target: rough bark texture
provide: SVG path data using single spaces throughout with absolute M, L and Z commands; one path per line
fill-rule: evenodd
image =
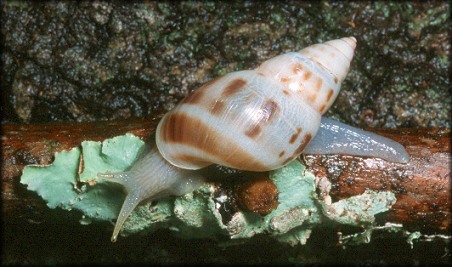
M 404 145 L 411 157 L 410 163 L 404 164 L 397 164 L 374 158 L 365 159 L 348 156 L 307 156 L 306 161 L 318 176 L 326 176 L 332 183 L 330 195 L 340 199 L 363 193 L 368 188 L 374 190 L 390 190 L 395 193 L 397 200 L 396 204 L 386 213 L 379 218 L 384 221 L 402 223 L 410 230 L 433 231 L 445 231 L 450 230 L 451 220 L 450 172 L 451 158 L 449 131 L 428 129 L 404 129 L 402 130 L 378 130 L 377 133 L 392 139 Z
M 319 156 L 309 155 L 304 158 L 311 170 L 319 176 L 326 176 L 332 182 L 330 194 L 333 198 L 340 199 L 363 193 L 365 189 L 380 190 L 391 190 L 396 194 L 397 202 L 389 212 L 378 218 L 383 221 L 402 223 L 410 230 L 421 230 L 427 232 L 440 232 L 450 230 L 451 213 L 450 180 L 450 167 L 451 159 L 449 140 L 449 132 L 445 130 L 420 129 L 404 129 L 402 130 L 374 130 L 379 134 L 389 137 L 401 143 L 406 147 L 412 158 L 408 164 L 396 164 L 373 158 L 366 159 L 349 156 Z M 147 140 L 153 136 L 158 119 L 147 120 L 136 120 L 89 123 L 71 123 L 20 125 L 6 124 L 2 126 L 2 184 L 3 216 L 25 218 L 31 214 L 41 213 L 46 207 L 42 200 L 18 182 L 24 166 L 30 164 L 51 164 L 54 153 L 79 145 L 84 140 L 92 140 L 99 141 L 129 132 Z

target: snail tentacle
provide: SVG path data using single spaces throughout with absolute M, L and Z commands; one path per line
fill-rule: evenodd
M 107 180 L 113 182 L 118 183 L 124 186 L 128 192 L 127 195 L 117 219 L 113 233 L 111 238 L 111 242 L 117 242 L 117 237 L 122 226 L 130 214 L 139 203 L 143 200 L 140 196 L 140 192 L 134 182 L 136 183 L 134 173 L 130 172 L 122 172 L 120 173 L 112 173 L 98 174 L 96 178 Z

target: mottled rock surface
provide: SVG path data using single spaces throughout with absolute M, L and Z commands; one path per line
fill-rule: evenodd
M 118 3 L 96 2 L 7 2 L 2 4 L 4 44 L 2 83 L 3 122 L 90 121 L 120 119 L 164 113 L 190 92 L 212 78 L 231 71 L 254 68 L 263 61 L 284 52 L 298 50 L 314 43 L 351 35 L 357 38 L 358 46 L 351 71 L 335 104 L 328 115 L 354 125 L 372 127 L 450 127 L 449 114 L 451 97 L 448 90 L 448 59 L 450 47 L 447 24 L 449 7 L 446 2 L 411 3 L 361 2 L 344 3 L 312 2 L 211 2 Z

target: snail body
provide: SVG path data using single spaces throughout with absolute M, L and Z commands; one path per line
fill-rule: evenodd
M 290 52 L 270 59 L 264 62 L 256 69 L 230 73 L 212 80 L 208 82 L 188 96 L 172 110 L 165 115 L 159 123 L 156 132 L 156 146 L 142 156 L 129 171 L 115 174 L 98 174 L 98 177 L 122 184 L 127 190 L 128 194 L 119 215 L 111 241 L 115 241 L 123 223 L 138 203 L 145 199 L 156 199 L 170 195 L 178 195 L 193 191 L 202 183 L 203 179 L 197 170 L 212 164 L 217 164 L 233 168 L 250 171 L 267 171 L 282 167 L 297 157 L 305 150 L 314 154 L 341 153 L 364 156 L 375 156 L 397 162 L 406 162 L 410 158 L 401 145 L 391 140 L 322 117 L 337 97 L 341 84 L 348 72 L 356 45 L 356 40 L 353 36 L 310 46 L 297 52 Z

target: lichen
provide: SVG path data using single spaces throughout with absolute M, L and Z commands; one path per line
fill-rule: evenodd
M 145 144 L 140 139 L 130 134 L 125 134 L 102 142 L 86 141 L 82 142 L 81 149 L 76 147 L 68 151 L 56 153 L 53 164 L 46 166 L 26 166 L 21 177 L 21 183 L 26 184 L 28 189 L 36 192 L 45 200 L 50 208 L 59 207 L 66 210 L 78 209 L 87 217 L 98 220 L 115 220 L 118 214 L 125 196 L 117 185 L 100 180 L 95 180 L 96 174 L 100 172 L 113 171 L 125 171 L 133 162 Z M 83 167 L 83 171 L 79 173 L 80 163 Z
M 166 228 L 174 232 L 174 234 L 186 238 L 215 238 L 227 236 L 231 239 L 245 239 L 260 234 L 266 234 L 291 245 L 305 244 L 315 227 L 327 220 L 340 224 L 368 227 L 374 223 L 374 215 L 387 210 L 395 203 L 394 193 L 367 191 L 363 194 L 327 205 L 316 193 L 315 177 L 296 159 L 284 167 L 270 172 L 269 179 L 278 189 L 278 206 L 266 215 L 244 210 L 237 210 L 228 221 L 221 215 L 220 208 L 231 196 L 224 195 L 219 201 L 217 191 L 220 185 L 212 182 L 205 184 L 193 192 L 177 197 L 169 197 L 155 201 L 145 201 L 134 210 L 123 226 L 122 234 L 151 232 L 161 228 Z M 50 208 L 60 207 L 67 210 L 76 209 L 82 212 L 83 216 L 80 221 L 83 225 L 92 220 L 102 220 L 113 221 L 117 216 L 125 196 L 122 188 L 116 184 L 96 179 L 97 172 L 120 172 L 128 169 L 134 162 L 144 146 L 144 142 L 130 133 L 100 142 L 88 141 L 82 142 L 81 149 L 76 147 L 69 151 L 57 153 L 53 164 L 48 166 L 26 166 L 20 182 L 28 185 L 28 189 L 36 192 L 47 202 Z M 83 168 L 79 171 L 80 163 Z
M 20 183 L 28 185 L 28 190 L 35 191 L 40 196 L 47 201 L 47 206 L 50 208 L 54 208 L 58 207 L 70 210 L 72 205 L 76 199 L 77 195 L 76 186 L 76 177 L 79 165 L 80 149 L 78 148 L 70 149 L 72 150 L 55 153 L 55 159 L 53 164 L 48 166 L 29 165 L 24 168 Z
M 332 205 L 323 204 L 323 214 L 330 219 L 339 223 L 356 226 L 361 226 L 370 225 L 374 222 L 376 214 L 387 211 L 396 201 L 395 193 L 389 192 L 377 192 L 369 190 L 366 190 L 363 194 L 344 199 L 331 204 Z
M 409 231 L 404 228 L 402 224 L 390 223 L 386 223 L 385 225 L 379 226 L 374 225 L 364 228 L 362 232 L 352 233 L 353 234 L 342 235 L 342 233 L 339 233 L 339 244 L 344 247 L 347 246 L 354 246 L 369 243 L 375 233 L 384 234 L 401 235 L 410 246 L 413 250 L 414 243 L 419 241 L 430 242 L 434 240 L 442 240 L 445 242 L 449 242 L 452 238 L 450 235 L 436 234 L 431 235 L 423 234 L 418 231 Z

